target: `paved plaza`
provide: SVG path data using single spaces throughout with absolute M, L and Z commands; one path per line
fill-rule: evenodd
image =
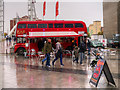
M 10 54 L 9 48 L 13 45 L 8 45 L 7 47 L 6 42 L 5 40 L 4 42 L 0 42 L 0 72 L 1 70 L 0 78 L 1 76 L 0 81 L 1 79 L 0 86 L 2 88 L 96 88 L 93 85 L 89 84 L 90 79 L 92 74 L 93 68 L 92 68 L 89 66 L 90 62 L 87 58 L 87 54 L 86 57 L 86 58 L 83 62 L 84 65 L 77 64 L 72 62 L 72 58 L 70 57 L 64 57 L 63 60 L 65 66 L 61 67 L 60 64 L 60 60 L 57 60 L 54 68 L 53 66 L 49 67 L 42 66 L 41 60 L 40 60 L 37 58 L 26 58 L 22 56 L 18 56 L 14 54 Z M 104 55 L 104 57 L 107 62 L 111 72 L 113 76 L 113 78 L 118 88 L 120 81 L 120 76 L 119 69 L 118 65 L 120 58 L 119 59 L 120 51 L 117 49 L 111 49 L 116 52 L 114 53 L 109 53 L 105 52 Z M 108 85 L 107 81 L 103 73 L 102 75 L 97 88 L 110 88 L 114 88 L 114 86 L 110 85 Z M 95 57 L 91 56 L 91 60 L 94 59 L 94 58 Z M 51 58 L 51 63 L 53 59 L 54 58 Z M 7 51 L 8 54 L 6 54 L 6 49 Z

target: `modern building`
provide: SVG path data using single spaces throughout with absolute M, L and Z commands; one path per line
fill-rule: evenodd
M 90 35 L 97 34 L 100 32 L 101 32 L 101 21 L 93 21 L 93 24 L 90 24 L 89 27 L 89 31 Z
M 29 17 L 26 15 L 20 18 L 15 18 L 14 17 L 11 21 L 10 19 L 10 30 L 14 27 L 17 21 L 17 20 L 18 19 L 18 21 L 29 21 Z M 35 20 L 37 21 L 40 21 L 42 19 L 38 19 L 36 20 L 36 18 L 34 19 L 33 17 L 34 22 Z
M 120 1 L 118 2 L 105 2 L 105 0 L 104 0 L 103 5 L 103 16 L 104 30 L 103 32 L 105 37 L 108 39 L 112 39 L 115 34 L 120 34 Z
M 24 16 L 20 18 L 12 18 L 14 19 L 10 20 L 10 30 L 14 27 L 17 21 L 17 19 L 19 19 L 19 21 L 28 21 L 29 20 L 28 16 Z

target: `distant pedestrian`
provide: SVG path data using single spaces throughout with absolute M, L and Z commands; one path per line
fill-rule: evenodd
M 16 40 L 16 36 L 14 36 L 14 43 Z
M 88 55 L 90 55 L 91 47 L 91 43 L 89 39 L 87 41 L 87 47 Z
M 44 46 L 44 52 L 46 55 L 47 59 L 46 66 L 50 67 L 50 54 L 52 51 L 52 46 L 51 39 L 48 39 Z
M 9 37 L 9 44 L 11 44 L 11 37 Z
M 74 40 L 73 45 L 73 51 L 76 45 L 77 46 L 76 40 Z
M 86 46 L 84 42 L 82 41 L 79 46 L 80 59 L 80 64 L 83 65 L 82 62 L 85 56 L 85 54 L 84 54 L 86 50 Z
M 7 34 L 6 36 L 6 40 L 8 43 L 9 38 Z
M 56 44 L 56 58 L 53 60 L 52 65 L 54 66 L 55 61 L 59 59 L 57 58 L 60 58 L 60 62 L 61 66 L 65 66 L 64 65 L 62 61 L 62 47 L 59 39 L 58 42 Z
M 77 64 L 78 62 L 78 58 L 79 54 L 78 50 L 78 46 L 75 46 L 74 51 L 75 59 L 74 58 L 73 62 L 76 61 Z
M 88 63 L 90 63 L 91 55 L 90 57 L 91 47 L 91 43 L 89 39 L 88 39 L 86 43 L 87 43 L 87 47 L 88 55 Z

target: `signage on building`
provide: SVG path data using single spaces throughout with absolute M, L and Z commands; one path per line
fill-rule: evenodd
M 116 86 L 111 73 L 108 66 L 106 61 L 101 59 L 99 59 L 93 73 L 91 79 L 90 78 L 90 83 L 91 83 L 97 87 L 99 80 L 102 74 L 103 71 L 108 82 L 109 83 L 110 83 Z
M 24 34 L 25 32 L 25 30 L 17 30 L 17 34 Z

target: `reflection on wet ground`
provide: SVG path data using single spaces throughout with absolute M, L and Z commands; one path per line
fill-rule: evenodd
M 8 54 L 0 54 L 0 70 L 2 73 L 0 74 L 2 78 L 2 83 L 0 83 L 0 87 L 1 86 L 4 88 L 94 88 L 93 86 L 89 84 L 90 79 L 92 74 L 93 69 L 89 66 L 90 61 L 86 58 L 83 62 L 84 64 L 83 66 L 79 64 L 73 63 L 71 58 L 69 57 L 64 57 L 63 60 L 65 66 L 63 67 L 60 66 L 60 62 L 61 61 L 57 60 L 54 68 L 53 66 L 49 67 L 42 66 L 41 60 L 39 60 L 36 58 L 24 58 L 23 56 L 19 56 Z M 107 62 L 114 79 L 117 86 L 119 85 L 120 81 L 120 74 L 118 71 L 118 63 L 120 59 L 119 56 L 118 58 L 120 52 L 116 52 L 115 55 L 104 53 L 104 57 Z M 107 84 L 107 81 L 103 73 L 102 76 L 100 79 L 98 86 L 98 88 L 115 88 L 112 86 Z M 95 57 L 91 56 L 91 60 L 95 59 L 93 58 Z M 53 59 L 52 57 L 51 61 L 51 63 Z
M 2 59 L 1 65 L 5 66 L 4 67 L 3 73 L 4 73 L 3 83 L 3 87 L 6 88 L 92 88 L 94 87 L 89 84 L 90 77 L 91 79 L 92 70 L 88 65 L 88 59 L 84 60 L 84 65 L 82 66 L 79 64 L 73 63 L 71 59 L 72 58 L 63 58 L 63 59 L 65 66 L 63 67 L 60 66 L 59 60 L 55 63 L 55 67 L 50 66 L 52 67 L 49 68 L 44 66 L 42 66 L 41 61 L 35 58 L 29 59 L 30 58 L 25 58 L 21 56 L 9 55 L 0 54 L 0 59 Z M 118 72 L 118 61 L 115 55 L 111 57 L 116 59 L 115 61 L 111 59 L 107 61 L 113 76 L 116 83 L 118 86 L 118 79 L 120 79 L 118 76 L 119 75 L 120 75 Z M 105 77 L 103 73 L 102 76 L 99 82 L 98 87 L 98 88 L 103 87 L 103 88 L 107 87 L 113 88 L 113 86 L 108 85 Z M 53 60 L 52 58 L 51 61 Z

